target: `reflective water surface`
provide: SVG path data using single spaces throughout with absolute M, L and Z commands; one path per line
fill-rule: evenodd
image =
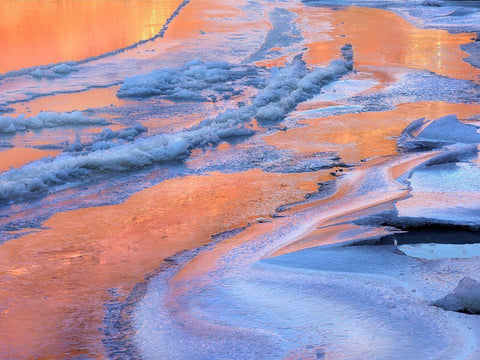
M 196 58 L 216 59 L 213 49 L 224 46 L 227 62 L 238 55 L 238 63 L 250 63 L 237 53 L 245 43 L 252 44 L 251 54 L 261 47 L 268 49 L 251 63 L 268 66 L 281 65 L 303 50 L 308 65 L 324 64 L 338 57 L 339 49 L 346 41 L 353 44 L 356 70 L 317 97 L 298 106 L 282 128 L 272 127 L 244 146 L 260 151 L 283 152 L 304 158 L 324 152 L 335 154 L 342 162 L 356 167 L 315 169 L 297 173 L 267 172 L 260 168 L 261 159 L 240 171 L 222 157 L 236 142 L 195 150 L 185 167 L 203 162 L 207 152 L 221 164 L 217 169 L 170 178 L 153 186 L 139 175 L 134 181 L 146 181 L 143 190 L 105 206 L 60 210 L 35 229 L 25 227 L 18 237 L 0 245 L 0 358 L 51 358 L 99 359 L 107 357 L 105 324 L 108 305 L 112 300 L 123 302 L 135 287 L 160 268 L 178 264 L 174 256 L 192 250 L 193 259 L 179 269 L 170 284 L 163 284 L 169 308 L 152 301 L 153 314 L 170 311 L 173 319 L 183 315 L 189 322 L 181 323 L 177 333 L 159 320 L 171 347 L 183 347 L 195 356 L 166 358 L 194 358 L 205 344 L 218 348 L 219 331 L 210 345 L 204 340 L 205 318 L 233 308 L 222 292 L 205 292 L 215 312 L 199 315 L 198 308 L 209 308 L 194 298 L 207 285 L 236 272 L 243 273 L 260 258 L 291 253 L 305 248 L 366 237 L 383 236 L 385 228 L 369 228 L 348 223 L 362 212 L 374 214 L 372 208 L 392 209 L 392 202 L 408 196 L 408 190 L 393 180 L 432 156 L 420 154 L 397 162 L 396 138 L 411 121 L 421 117 L 435 118 L 455 112 L 462 121 L 480 113 L 480 105 L 420 97 L 382 110 L 361 112 L 361 103 L 352 103 L 351 97 L 383 91 L 407 74 L 430 72 L 475 81 L 480 72 L 462 60 L 466 55 L 459 46 L 471 41 L 471 33 L 452 34 L 438 30 L 418 29 L 395 14 L 384 10 L 351 7 L 339 9 L 308 7 L 301 3 L 191 0 L 171 25 L 164 38 L 148 43 L 149 50 L 136 48 L 124 54 L 103 59 L 106 70 L 111 64 L 123 76 L 121 61 L 143 61 L 136 71 L 140 73 Z M 0 54 L 0 72 L 41 64 L 89 57 L 120 48 L 155 35 L 181 1 L 171 0 L 106 1 L 0 0 Z M 205 104 L 197 115 L 198 105 L 173 103 L 158 108 L 158 98 L 127 100 L 116 98 L 117 84 L 104 87 L 89 86 L 87 91 L 51 94 L 26 102 L 9 104 L 16 112 L 31 115 L 44 111 L 92 110 L 94 115 L 110 115 L 112 130 L 138 122 L 148 127 L 147 137 L 166 129 L 188 127 L 233 105 L 222 98 Z M 86 142 L 103 129 L 99 127 L 54 129 L 3 136 L 3 140 L 17 146 L 0 152 L 0 172 L 61 152 L 33 147 L 74 140 L 77 134 Z M 359 335 L 349 350 L 362 346 L 371 351 L 370 335 L 389 351 L 397 344 L 394 331 L 386 338 L 382 327 L 392 322 L 390 317 L 378 320 L 369 312 L 376 306 L 364 306 L 361 322 L 346 333 Z M 318 321 L 311 313 L 322 310 L 316 295 L 311 299 L 301 292 L 289 292 L 280 286 L 274 287 L 282 301 L 279 313 L 289 309 L 293 327 L 300 318 L 294 311 L 301 311 L 316 342 Z M 279 5 L 295 13 L 300 34 L 294 33 L 292 43 L 284 42 L 285 36 L 276 36 L 268 13 Z M 305 200 L 306 194 L 315 194 L 326 183 L 338 178 L 344 180 L 334 195 L 278 210 L 283 205 Z M 252 286 L 250 294 L 242 287 L 241 296 L 252 295 L 252 299 L 266 301 L 256 310 L 271 309 L 272 293 Z M 265 335 L 279 330 L 289 336 L 289 328 L 280 325 L 284 316 L 276 314 L 264 324 Z M 205 250 L 215 234 L 245 227 L 244 231 Z M 303 349 L 308 355 L 291 354 L 291 358 L 343 358 L 313 353 L 313 348 Z M 156 346 L 163 345 L 147 327 L 139 329 Z M 72 78 L 42 80 L 46 84 L 61 83 Z M 102 192 L 120 193 L 124 189 L 113 186 Z M 348 346 L 344 332 L 339 331 L 340 344 Z M 238 316 L 243 322 L 250 313 L 250 307 Z M 344 109 L 350 112 L 328 116 L 324 114 Z M 362 327 L 368 319 L 373 333 Z M 97 72 L 84 82 L 97 81 Z M 180 303 L 185 294 L 194 300 Z M 305 299 L 305 307 L 297 305 L 300 298 Z M 117 174 L 106 180 L 115 184 Z M 332 303 L 332 309 L 338 310 L 338 301 Z M 129 178 L 130 174 L 121 173 L 118 177 Z M 145 322 L 157 319 L 149 314 Z M 415 349 L 408 341 L 404 348 Z M 295 344 L 296 338 L 283 344 Z M 82 185 L 80 192 L 92 184 Z M 260 280 L 268 284 L 269 276 Z
M 139 41 L 148 39 L 157 34 L 164 24 L 181 2 L 181 0 L 35 0 L 1 0 L 0 6 L 0 73 L 23 68 L 71 60 L 79 60 L 98 55 L 128 46 Z

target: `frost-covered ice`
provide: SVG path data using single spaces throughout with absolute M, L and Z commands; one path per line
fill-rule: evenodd
M 154 271 L 163 259 L 156 252 L 145 267 L 154 276 L 148 277 L 137 294 L 136 284 L 146 274 L 131 270 L 130 258 L 143 262 L 141 247 L 165 239 L 129 237 L 151 226 L 147 215 L 139 223 L 127 203 L 123 209 L 133 214 L 127 241 L 137 242 L 133 258 L 123 237 L 107 237 L 106 246 L 89 243 L 74 244 L 68 235 L 57 242 L 67 244 L 68 252 L 43 251 L 45 240 L 31 244 L 34 254 L 47 254 L 57 281 L 89 291 L 121 295 L 98 300 L 101 321 L 91 324 L 90 303 L 71 302 L 77 312 L 58 312 L 61 322 L 80 326 L 67 334 L 77 340 L 77 328 L 103 328 L 93 342 L 104 340 L 101 347 L 108 358 L 281 359 L 389 360 L 418 359 L 475 360 L 479 358 L 480 318 L 436 308 L 432 303 L 449 295 L 463 277 L 475 278 L 480 271 L 478 257 L 453 258 L 450 246 L 444 256 L 418 258 L 396 246 L 353 246 L 355 241 L 381 241 L 376 236 L 399 235 L 398 230 L 420 225 L 451 227 L 460 226 L 473 237 L 480 226 L 478 146 L 480 138 L 476 126 L 463 124 L 454 114 L 431 121 L 419 120 L 410 125 L 398 140 L 399 150 L 395 155 L 395 138 L 382 138 L 385 128 L 368 127 L 368 139 L 377 139 L 389 145 L 388 157 L 375 143 L 351 144 L 366 141 L 359 121 L 345 124 L 345 136 L 338 130 L 338 147 L 330 151 L 326 135 L 308 152 L 267 142 L 264 137 L 283 130 L 287 140 L 292 127 L 310 126 L 314 119 L 341 113 L 391 109 L 399 103 L 418 102 L 420 110 L 423 101 L 475 102 L 480 86 L 473 81 L 449 78 L 421 69 L 358 66 L 359 74 L 353 71 L 353 48 L 348 44 L 341 49 L 342 57 L 323 67 L 310 67 L 298 54 L 316 49 L 302 36 L 310 31 L 320 47 L 337 25 L 332 19 L 304 22 L 298 16 L 310 17 L 301 3 L 274 1 L 225 2 L 227 10 L 201 9 L 204 22 L 190 40 L 172 39 L 93 60 L 45 66 L 0 77 L 2 108 L 49 94 L 75 92 L 106 86 L 106 103 L 79 114 L 42 113 L 33 117 L 4 115 L 0 120 L 0 132 L 14 143 L 41 138 L 33 146 L 41 147 L 59 133 L 69 141 L 57 141 L 65 151 L 55 158 L 46 158 L 0 174 L 1 226 L 4 231 L 33 228 L 58 211 L 120 202 L 142 188 L 173 178 L 219 171 L 234 179 L 242 171 L 289 173 L 311 179 L 298 185 L 303 194 L 320 186 L 323 190 L 279 207 L 274 214 L 257 214 L 241 229 L 224 229 L 221 212 L 214 226 L 229 235 L 215 236 L 209 245 L 171 257 L 163 271 Z M 404 8 L 419 7 L 419 18 L 433 6 L 422 6 L 420 0 L 411 2 L 357 0 L 357 4 L 384 7 L 400 12 Z M 380 154 L 347 167 L 341 151 L 369 145 Z M 81 282 L 82 274 L 108 268 L 116 272 L 99 286 Z M 7 269 L 30 282 L 32 274 L 42 274 L 44 264 L 34 259 L 23 268 Z M 42 304 L 54 297 L 47 292 L 54 279 L 45 277 L 34 283 Z M 425 117 L 445 115 L 443 103 L 425 105 Z M 457 9 L 441 16 L 471 21 L 476 15 L 471 11 L 464 12 Z M 479 284 L 468 284 L 453 291 L 471 300 Z M 411 117 L 399 111 L 381 125 L 398 129 L 395 116 Z M 193 224 L 205 222 L 203 211 L 187 213 Z M 95 129 L 64 129 L 33 132 L 27 130 L 95 125 Z M 175 225 L 168 217 L 161 222 L 162 231 L 175 233 Z M 167 205 L 183 216 L 183 204 L 175 198 Z M 128 317 L 117 319 L 122 303 L 128 297 Z M 234 206 L 234 195 L 243 196 L 241 183 L 226 201 Z M 98 129 L 102 116 L 113 121 L 110 128 Z M 372 52 L 377 43 L 353 41 Z M 213 234 L 193 232 L 206 244 Z M 271 68 L 254 65 L 277 62 L 287 65 Z M 392 71 L 395 75 L 384 81 L 381 75 Z M 92 218 L 94 230 L 105 226 Z M 336 245 L 313 247 L 325 241 Z M 337 4 L 350 4 L 354 1 L 332 1 Z M 88 332 L 85 349 L 92 343 Z M 405 168 L 405 175 L 391 179 Z M 366 61 L 364 48 L 359 63 Z M 57 272 L 57 257 L 63 271 Z M 217 33 L 216 26 L 228 24 Z M 89 98 L 88 90 L 79 99 Z
M 399 217 L 404 218 L 405 223 L 427 223 L 432 222 L 436 223 L 455 224 L 476 227 L 480 226 L 480 184 L 478 180 L 480 175 L 480 169 L 472 163 L 459 163 L 434 165 L 420 169 L 414 172 L 408 180 L 412 189 L 411 197 L 396 204 Z
M 35 116 L 27 117 L 22 114 L 16 117 L 6 116 L 0 116 L 0 134 L 13 134 L 20 132 L 31 130 L 36 130 L 48 128 L 63 127 L 94 126 L 109 124 L 105 119 L 104 119 L 85 116 L 81 111 L 74 111 L 72 112 L 64 113 L 42 112 Z
M 444 263 L 440 264 L 426 263 L 393 252 L 391 247 L 377 247 L 364 246 L 327 249 L 310 249 L 263 261 L 249 268 L 227 273 L 226 278 L 175 299 L 179 304 L 171 309 L 171 303 L 162 302 L 165 283 L 160 275 L 151 282 L 146 296 L 139 302 L 135 314 L 136 343 L 145 359 L 153 359 L 160 355 L 174 354 L 179 358 L 194 357 L 198 359 L 225 358 L 250 359 L 261 353 L 263 359 L 302 358 L 359 359 L 397 360 L 401 350 L 401 359 L 413 358 L 430 359 L 474 359 L 478 352 L 474 344 L 474 332 L 464 328 L 447 313 L 430 305 L 437 294 L 445 291 L 445 281 L 458 278 L 457 274 L 447 273 L 463 265 L 469 273 L 479 270 L 473 261 L 456 264 Z M 437 274 L 430 275 L 434 267 Z
M 415 25 L 423 27 L 448 29 L 452 31 L 480 31 L 480 10 L 477 4 L 471 1 L 434 1 L 432 2 L 422 2 L 422 7 L 414 6 L 406 6 L 402 4 L 396 7 L 395 11 L 414 23 Z
M 303 0 L 304 3 L 315 5 L 365 6 L 383 8 L 393 11 L 402 16 L 419 27 L 428 28 L 436 28 L 447 29 L 458 32 L 465 31 L 480 31 L 480 10 L 476 1 L 435 0 L 433 1 L 413 0 L 407 1 L 385 0 Z
M 125 79 L 117 94 L 118 97 L 145 97 L 157 95 L 165 96 L 166 98 L 177 101 L 206 101 L 206 95 L 202 94 L 202 90 L 213 90 L 215 94 L 225 93 L 229 90 L 233 90 L 231 83 L 234 81 L 256 73 L 256 68 L 250 67 L 237 68 L 226 62 L 203 62 L 200 60 L 194 60 L 179 68 L 167 68 L 159 70 L 155 70 L 145 75 L 139 75 Z

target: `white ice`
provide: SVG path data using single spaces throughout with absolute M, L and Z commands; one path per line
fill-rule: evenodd
M 37 130 L 46 128 L 65 127 L 104 125 L 109 123 L 104 119 L 89 117 L 84 115 L 79 111 L 75 111 L 73 112 L 62 113 L 46 112 L 40 112 L 38 115 L 27 117 L 23 114 L 16 117 L 6 116 L 0 116 L 0 134 L 14 134 L 17 132 L 32 130 Z

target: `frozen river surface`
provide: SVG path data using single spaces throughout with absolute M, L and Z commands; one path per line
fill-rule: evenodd
M 202 0 L 82 1 L 0 1 L 0 217 L 0 359 L 392 359 L 480 359 L 480 261 L 478 247 L 480 243 L 480 68 L 480 8 L 476 1 L 222 1 Z

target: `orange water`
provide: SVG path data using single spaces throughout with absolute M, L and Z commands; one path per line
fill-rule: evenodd
M 166 21 L 180 4 L 182 0 L 18 0 L 1 0 L 0 6 L 0 73 L 22 68 L 71 60 L 79 60 L 121 48 L 152 37 L 157 34 Z

